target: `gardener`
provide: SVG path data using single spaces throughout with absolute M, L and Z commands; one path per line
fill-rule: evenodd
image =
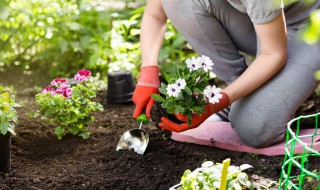
M 223 91 L 219 103 L 206 105 L 207 113 L 200 116 L 193 116 L 191 128 L 186 123 L 177 124 L 165 118 L 161 119 L 159 126 L 163 129 L 178 132 L 199 126 L 209 116 L 231 105 L 228 118 L 234 130 L 246 145 L 257 148 L 267 147 L 283 139 L 285 134 L 287 121 L 292 118 L 298 108 L 314 91 L 317 83 L 314 77 L 314 72 L 320 69 L 320 42 L 314 45 L 308 45 L 297 38 L 298 33 L 305 28 L 305 23 L 308 22 L 310 12 L 320 7 L 320 0 L 317 0 L 310 4 L 304 4 L 303 0 L 291 1 L 296 3 L 287 4 L 283 7 L 281 0 L 199 0 L 149 0 L 146 6 L 141 27 L 141 39 L 142 63 L 140 76 L 132 99 L 136 105 L 133 116 L 136 118 L 145 107 L 149 118 L 149 111 L 153 103 L 150 95 L 158 92 L 159 83 L 157 61 L 160 48 L 165 34 L 167 17 L 171 20 L 176 29 L 184 36 L 198 54 L 209 56 L 214 62 L 213 71 L 219 79 L 225 81 L 228 85 Z M 249 65 L 240 51 L 256 56 L 255 60 Z

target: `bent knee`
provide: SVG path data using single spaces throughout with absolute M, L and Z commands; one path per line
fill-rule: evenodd
M 246 118 L 242 122 L 238 120 L 235 122 L 231 121 L 234 130 L 245 145 L 255 148 L 264 148 L 272 145 L 283 140 L 285 136 L 286 126 L 284 125 L 280 126 L 273 123 L 268 120 L 263 121 L 263 118 L 258 121 L 254 121 Z

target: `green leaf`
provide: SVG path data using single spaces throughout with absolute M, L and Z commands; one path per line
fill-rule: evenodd
M 60 127 L 56 127 L 55 130 L 55 132 L 54 132 L 57 136 L 59 140 L 61 140 L 63 135 L 64 135 L 65 130 Z
M 151 96 L 155 101 L 159 102 L 163 102 L 166 100 L 158 94 L 152 94 Z
M 193 112 L 200 113 L 204 111 L 206 110 L 202 107 L 198 106 L 194 106 L 195 107 L 191 107 L 193 108 L 191 109 L 195 111 Z
M 55 113 L 56 113 L 56 111 L 54 107 L 50 107 L 44 112 L 44 116 L 49 116 Z
M 90 136 L 90 132 L 86 131 L 87 132 L 83 132 L 78 135 L 80 136 L 84 139 L 88 139 Z
M 184 90 L 187 94 L 191 96 L 192 94 L 192 92 L 188 86 L 185 86 Z
M 181 36 L 179 35 L 175 40 L 174 38 L 173 45 L 172 43 L 173 48 L 178 48 L 182 46 L 183 43 L 184 45 L 185 39 Z
M 170 101 L 169 100 L 165 100 L 162 104 L 162 107 L 165 108 L 169 108 L 170 104 Z
M 53 99 L 53 100 L 50 101 L 52 105 L 57 105 L 57 101 Z
M 168 75 L 165 71 L 163 74 L 165 80 L 166 80 L 169 84 L 171 79 L 170 75 Z
M 184 114 L 186 109 L 183 107 L 179 105 L 176 105 L 175 108 L 175 113 L 178 113 L 176 114 L 180 113 Z
M 204 92 L 202 91 L 198 88 L 193 88 L 193 91 L 199 93 L 197 94 L 202 94 Z
M 164 95 L 167 95 L 167 92 L 166 87 L 165 87 L 161 85 L 160 89 L 159 87 L 159 92 Z

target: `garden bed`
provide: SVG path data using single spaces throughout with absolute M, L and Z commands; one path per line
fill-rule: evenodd
M 231 158 L 231 164 L 238 165 L 246 163 L 252 165 L 253 169 L 246 170 L 255 185 L 261 189 L 269 186 L 269 189 L 277 189 L 272 184 L 279 179 L 283 156 L 267 157 L 267 156 L 223 150 L 218 148 L 178 142 L 169 139 L 170 133 L 161 131 L 151 123 L 143 126 L 150 135 L 150 141 L 144 156 L 139 155 L 132 151 L 116 151 L 116 145 L 120 137 L 126 130 L 138 127 L 138 123 L 131 117 L 134 109 L 134 104 L 108 104 L 106 100 L 106 92 L 100 92 L 98 99 L 104 106 L 105 110 L 94 114 L 96 120 L 89 128 L 92 134 L 90 139 L 84 140 L 80 137 L 69 135 L 65 136 L 59 141 L 53 132 L 55 126 L 42 123 L 40 119 L 30 117 L 30 113 L 36 109 L 34 94 L 19 94 L 16 99 L 22 106 L 18 111 L 20 123 L 16 128 L 17 136 L 12 138 L 12 167 L 7 173 L 0 173 L 0 189 L 106 189 L 110 190 L 137 189 L 153 189 L 157 190 L 166 189 L 178 183 L 185 169 L 194 169 L 200 166 L 203 161 L 208 160 L 220 162 L 227 158 Z M 310 106 L 310 101 L 307 107 L 300 111 L 314 112 L 316 105 Z M 311 158 L 310 165 L 316 168 L 320 168 L 320 163 Z

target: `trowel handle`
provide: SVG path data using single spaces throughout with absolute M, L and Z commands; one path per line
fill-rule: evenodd
M 146 115 L 145 114 L 141 114 L 137 119 L 138 122 L 140 123 L 147 124 L 149 120 L 148 119 Z

